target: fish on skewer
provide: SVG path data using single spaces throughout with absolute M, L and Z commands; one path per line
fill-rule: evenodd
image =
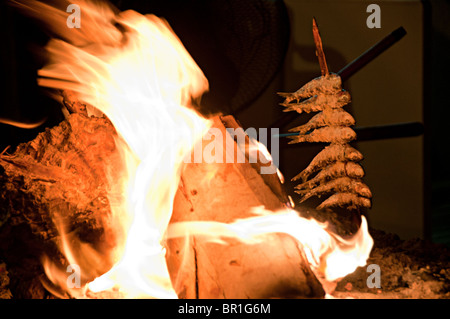
M 367 185 L 362 182 L 364 171 L 359 163 L 363 158 L 361 153 L 348 144 L 357 138 L 356 134 L 351 127 L 355 124 L 354 118 L 342 108 L 351 102 L 350 93 L 342 89 L 342 81 L 339 75 L 329 72 L 316 22 L 313 19 L 313 33 L 322 75 L 312 80 L 293 93 L 279 93 L 285 100 L 279 104 L 285 107 L 284 112 L 295 111 L 299 114 L 317 112 L 307 123 L 289 130 L 293 132 L 298 132 L 298 135 L 290 136 L 291 140 L 289 144 L 306 142 L 315 143 L 329 143 L 326 147 L 314 157 L 310 164 L 300 173 L 291 180 L 294 181 L 301 180 L 300 184 L 295 187 L 297 193 L 302 196 L 300 203 L 314 196 L 319 197 L 328 194 L 332 194 L 316 208 L 320 210 L 335 207 L 344 207 L 351 209 L 371 208 L 372 193 Z

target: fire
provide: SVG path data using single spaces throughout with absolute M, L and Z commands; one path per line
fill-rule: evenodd
M 363 216 L 361 226 L 356 234 L 348 241 L 328 231 L 326 223 L 320 223 L 313 219 L 302 218 L 297 211 L 290 209 L 275 212 L 266 210 L 262 207 L 255 207 L 253 211 L 255 217 L 237 220 L 230 224 L 211 221 L 187 222 L 180 222 L 169 225 L 167 238 L 191 236 L 189 235 L 204 236 L 213 241 L 225 243 L 227 238 L 235 238 L 250 244 L 262 242 L 267 239 L 264 235 L 275 233 L 285 233 L 296 239 L 304 251 L 312 269 L 320 276 L 324 276 L 327 281 L 332 282 L 353 272 L 357 267 L 365 265 L 373 245 L 373 240 L 369 234 L 367 221 Z
M 264 234 L 278 232 L 289 234 L 296 239 L 305 252 L 312 268 L 322 273 L 331 281 L 344 276 L 365 264 L 373 244 L 364 218 L 360 230 L 352 240 L 346 241 L 331 233 L 320 223 L 300 217 L 296 211 L 289 209 L 279 212 L 266 211 L 262 208 L 255 208 L 255 217 L 239 220 L 229 224 L 214 222 L 186 222 L 169 225 L 174 197 L 178 187 L 184 159 L 210 128 L 211 122 L 198 114 L 192 107 L 192 101 L 200 97 L 208 88 L 208 82 L 200 69 L 166 22 L 153 15 L 142 15 L 134 11 L 127 11 L 115 14 L 111 8 L 100 3 L 78 2 L 83 12 L 83 28 L 67 32 L 65 13 L 36 1 L 24 1 L 24 5 L 39 13 L 39 17 L 51 21 L 51 26 L 63 39 L 52 39 L 47 46 L 51 62 L 39 72 L 39 84 L 45 87 L 75 91 L 80 100 L 91 106 L 90 114 L 106 114 L 119 134 L 115 144 L 122 155 L 124 164 L 120 180 L 110 180 L 119 199 L 111 197 L 113 222 L 118 235 L 124 233 L 123 238 L 109 255 L 113 256 L 114 266 L 89 283 L 84 283 L 82 291 L 64 286 L 67 273 L 62 272 L 48 259 L 44 264 L 47 275 L 52 282 L 76 297 L 83 297 L 87 291 L 97 292 L 115 288 L 125 297 L 177 298 L 166 265 L 164 239 L 194 234 L 208 236 L 212 241 L 228 237 L 237 238 L 249 244 L 264 240 Z M 90 275 L 100 272 L 101 255 L 86 244 L 77 249 L 61 225 L 59 229 L 63 236 L 62 250 L 69 262 L 81 265 L 82 271 L 88 271 Z M 258 149 L 268 160 L 271 154 L 259 145 Z
M 123 178 L 119 181 L 111 181 L 111 185 L 117 185 L 118 193 L 124 194 L 122 202 L 112 207 L 118 229 L 122 229 L 127 235 L 123 245 L 116 248 L 116 255 L 121 258 L 110 271 L 90 284 L 89 290 L 98 291 L 117 285 L 124 289 L 127 297 L 147 296 L 163 298 L 176 297 L 172 289 L 164 257 L 164 249 L 160 243 L 171 216 L 173 199 L 178 186 L 182 159 L 192 148 L 195 142 L 201 138 L 209 127 L 209 122 L 189 107 L 193 98 L 199 97 L 208 87 L 208 81 L 165 21 L 152 15 L 143 16 L 133 11 L 125 11 L 114 17 L 114 23 L 121 26 L 123 33 L 103 21 L 94 25 L 107 27 L 106 32 L 115 31 L 116 43 L 94 43 L 82 48 L 72 45 L 77 41 L 52 40 L 47 47 L 52 62 L 39 72 L 39 84 L 43 86 L 74 91 L 80 99 L 95 107 L 109 118 L 119 134 L 116 144 L 124 159 Z M 96 12 L 90 3 L 80 6 L 88 12 Z M 106 29 L 100 28 L 89 32 L 99 37 Z M 72 256 L 71 247 L 63 245 L 65 256 Z M 69 262 L 78 263 L 74 257 Z M 111 12 L 105 18 L 112 18 Z

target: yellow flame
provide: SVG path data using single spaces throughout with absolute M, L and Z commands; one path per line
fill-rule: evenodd
M 104 17 L 97 15 L 90 18 L 103 20 L 92 25 L 82 25 L 97 37 L 94 42 L 80 48 L 72 44 L 77 42 L 68 35 L 66 41 L 52 39 L 47 47 L 52 62 L 40 71 L 39 85 L 60 89 L 69 89 L 75 92 L 79 99 L 95 107 L 109 118 L 119 134 L 116 144 L 126 163 L 121 181 L 110 181 L 112 185 L 119 183 L 117 187 L 124 194 L 122 202 L 112 207 L 113 214 L 119 218 L 117 228 L 124 228 L 126 239 L 122 247 L 116 247 L 118 256 L 122 256 L 120 261 L 107 273 L 93 282 L 88 288 L 97 291 L 116 284 L 127 292 L 127 297 L 145 296 L 150 297 L 176 297 L 171 285 L 164 257 L 164 250 L 160 243 L 171 216 L 173 199 L 178 186 L 182 160 L 210 126 L 209 122 L 190 108 L 191 100 L 200 96 L 208 87 L 207 79 L 165 21 L 152 15 L 145 16 L 133 11 L 126 11 L 117 15 L 107 12 Z M 106 42 L 97 41 L 104 32 L 114 31 L 115 38 L 109 35 Z M 83 12 L 95 12 L 94 4 L 86 3 L 87 7 L 81 6 Z M 63 249 L 66 256 L 71 256 L 71 248 L 64 244 Z M 113 23 L 121 26 L 120 30 L 113 28 Z M 101 18 L 113 20 L 108 23 Z M 97 26 L 106 27 L 93 30 Z M 91 113 L 97 112 L 91 108 Z
M 130 215 L 130 224 L 121 261 L 109 272 L 89 285 L 89 290 L 98 291 L 117 284 L 130 297 L 142 297 L 175 298 L 167 268 L 161 241 L 171 216 L 173 199 L 178 187 L 182 159 L 189 153 L 196 141 L 201 138 L 209 126 L 209 122 L 187 107 L 193 97 L 198 96 L 207 89 L 207 82 L 201 71 L 164 21 L 154 16 L 143 16 L 131 10 L 121 14 L 119 21 L 129 29 L 126 46 L 120 49 L 117 55 L 108 56 L 107 64 L 103 65 L 106 73 L 98 73 L 91 91 L 79 91 L 81 99 L 97 107 L 109 117 L 125 143 L 117 142 L 128 162 L 126 184 L 127 188 L 123 210 Z M 93 78 L 89 74 L 86 80 Z

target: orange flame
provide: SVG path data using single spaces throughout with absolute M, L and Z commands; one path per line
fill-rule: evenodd
M 64 283 L 68 273 L 62 273 L 47 259 L 44 264 L 49 279 L 76 297 L 82 297 L 86 289 L 96 292 L 118 287 L 124 297 L 137 297 L 176 298 L 167 269 L 163 241 L 168 238 L 202 234 L 216 240 L 226 237 L 238 238 L 250 244 L 264 239 L 264 234 L 276 232 L 286 233 L 296 238 L 304 250 L 313 269 L 322 272 L 328 280 L 334 280 L 354 271 L 356 267 L 365 264 L 373 244 L 364 219 L 360 230 L 351 241 L 346 241 L 327 231 L 325 226 L 315 221 L 302 218 L 293 210 L 271 212 L 260 208 L 254 209 L 257 216 L 227 224 L 215 222 L 186 222 L 169 225 L 174 197 L 178 187 L 183 160 L 211 126 L 211 122 L 200 116 L 190 108 L 192 100 L 201 96 L 208 87 L 207 79 L 165 21 L 152 15 L 142 15 L 133 11 L 117 13 L 104 4 L 78 1 L 83 14 L 82 28 L 68 32 L 66 25 L 67 14 L 37 1 L 22 1 L 24 5 L 38 14 L 40 18 L 50 20 L 53 28 L 63 38 L 50 40 L 47 48 L 52 62 L 39 72 L 39 84 L 46 87 L 73 90 L 82 101 L 94 106 L 87 110 L 92 114 L 106 114 L 119 134 L 116 145 L 124 160 L 123 175 L 119 181 L 110 181 L 116 188 L 113 193 L 122 194 L 122 200 L 111 198 L 113 216 L 117 218 L 116 232 L 125 234 L 123 240 L 113 251 L 114 266 L 80 290 L 70 290 Z M 84 246 L 76 249 L 61 225 L 59 229 L 63 236 L 62 250 L 69 262 L 89 267 L 89 275 L 96 275 L 102 267 L 95 267 L 100 255 Z M 270 159 L 270 153 L 261 145 L 256 145 L 254 149 Z M 84 251 L 86 256 L 79 256 Z

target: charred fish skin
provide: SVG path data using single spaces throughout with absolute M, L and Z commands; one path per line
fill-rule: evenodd
M 325 193 L 333 192 L 348 193 L 353 193 L 366 198 L 371 198 L 372 196 L 371 192 L 367 185 L 366 185 L 359 180 L 355 179 L 345 176 L 330 181 L 309 189 L 295 191 L 303 196 L 301 203 L 313 196 L 320 196 Z
M 289 144 L 309 142 L 310 143 L 330 143 L 322 151 L 318 153 L 304 170 L 292 179 L 292 181 L 302 180 L 300 184 L 295 187 L 295 192 L 301 195 L 301 203 L 314 196 L 319 197 L 332 193 L 317 207 L 318 211 L 335 207 L 344 207 L 358 210 L 371 207 L 372 194 L 368 186 L 362 182 L 364 171 L 359 163 L 363 159 L 363 155 L 348 144 L 357 138 L 356 134 L 351 127 L 355 124 L 354 118 L 343 109 L 351 100 L 350 93 L 342 89 L 342 82 L 338 74 L 330 73 L 312 80 L 295 92 L 291 93 L 279 93 L 285 100 L 279 104 L 285 107 L 284 112 L 295 111 L 300 114 L 304 113 L 319 112 L 306 123 L 289 131 L 300 133 L 291 137 Z
M 329 165 L 323 169 L 310 180 L 300 184 L 295 187 L 295 189 L 311 189 L 316 186 L 324 183 L 332 179 L 347 176 L 357 179 L 362 179 L 364 176 L 364 170 L 359 164 L 351 162 L 336 162 L 330 165 Z
M 301 179 L 304 183 L 308 177 L 313 174 L 331 164 L 339 161 L 344 162 L 353 162 L 357 163 L 363 160 L 363 155 L 357 150 L 347 144 L 343 145 L 335 144 L 331 144 L 325 148 L 315 156 L 309 165 L 300 173 L 291 180 L 294 181 Z
M 305 134 L 310 131 L 319 128 L 327 126 L 344 126 L 349 127 L 354 125 L 355 121 L 353 117 L 347 112 L 340 108 L 326 111 L 322 111 L 317 114 L 307 123 L 303 125 L 290 129 L 289 132 L 299 132 L 299 134 Z
M 320 204 L 317 208 L 319 210 L 335 207 L 346 207 L 350 209 L 371 208 L 371 200 L 367 198 L 358 196 L 357 194 L 351 193 L 335 193 Z
M 295 92 L 291 93 L 286 93 L 280 92 L 277 94 L 285 98 L 284 104 L 296 100 L 298 104 L 298 102 L 303 99 L 317 95 L 328 94 L 333 95 L 337 93 L 342 90 L 342 81 L 339 75 L 335 73 L 329 73 L 328 75 L 315 78 L 303 86 Z
M 291 144 L 305 142 L 326 142 L 336 144 L 345 144 L 350 142 L 356 139 L 356 134 L 351 128 L 343 126 L 325 126 L 320 128 L 315 129 L 310 133 L 305 134 L 301 134 L 297 136 L 289 137 L 293 140 L 288 143 Z
M 341 108 L 351 102 L 351 98 L 348 92 L 344 90 L 341 90 L 332 95 L 330 94 L 321 94 L 312 96 L 305 99 L 296 103 L 287 102 L 287 100 L 279 104 L 286 107 L 283 112 L 295 111 L 299 113 L 308 113 L 321 111 L 332 108 L 337 109 Z

